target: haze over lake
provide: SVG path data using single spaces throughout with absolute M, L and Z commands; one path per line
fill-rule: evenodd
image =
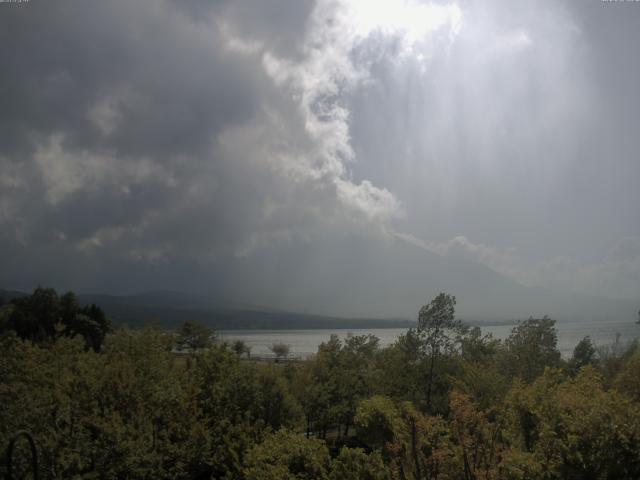
M 393 343 L 401 335 L 407 332 L 407 328 L 386 328 L 382 329 L 325 329 L 303 330 L 227 330 L 218 332 L 219 340 L 224 341 L 243 340 L 251 349 L 251 354 L 266 357 L 272 356 L 269 347 L 275 343 L 282 343 L 290 345 L 292 357 L 307 357 L 317 352 L 320 343 L 328 341 L 331 334 L 337 334 L 342 340 L 349 335 L 361 335 L 372 334 L 379 338 L 381 347 L 385 347 Z M 588 335 L 597 346 L 610 346 L 616 339 L 616 334 L 620 334 L 619 340 L 624 343 L 632 340 L 640 335 L 640 325 L 632 322 L 616 322 L 604 323 L 600 321 L 570 322 L 556 323 L 558 334 L 558 347 L 564 357 L 570 357 L 576 344 L 583 338 Z M 505 339 L 514 327 L 513 325 L 498 325 L 481 327 L 482 333 L 489 333 L 498 339 Z

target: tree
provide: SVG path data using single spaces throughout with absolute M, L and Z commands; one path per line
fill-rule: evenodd
M 574 375 L 583 367 L 587 365 L 595 365 L 596 361 L 596 349 L 589 336 L 585 336 L 576 346 L 574 349 L 573 355 L 569 363 L 569 372 Z
M 81 308 L 78 303 L 74 292 L 68 292 L 60 297 L 60 304 L 59 309 L 60 319 L 64 327 L 63 333 L 67 336 L 71 336 L 80 335 L 84 337 L 87 348 L 91 348 L 95 351 L 99 351 L 107 333 L 111 330 L 111 323 L 101 308 L 94 304 L 91 304 Z
M 394 441 L 387 444 L 386 449 L 390 458 L 389 463 L 389 469 L 393 474 L 393 478 L 406 479 L 438 479 L 461 478 L 454 474 L 455 466 L 453 462 L 455 453 L 450 436 L 449 426 L 443 417 L 426 415 L 415 409 L 411 403 L 405 402 L 401 407 L 401 426 L 395 431 Z
M 245 341 L 238 339 L 232 343 L 231 347 L 234 352 L 240 357 L 244 354 L 246 353 L 248 358 L 250 358 L 251 346 L 247 345 Z
M 269 348 L 272 352 L 272 353 L 276 355 L 276 361 L 281 359 L 286 359 L 290 352 L 290 346 L 281 342 L 277 342 L 272 344 Z
M 338 425 L 344 411 L 341 407 L 340 371 L 342 343 L 336 334 L 330 336 L 329 341 L 320 343 L 316 357 L 306 362 L 297 370 L 297 378 L 299 385 L 299 399 L 306 417 L 307 435 L 314 431 L 320 438 L 325 438 L 328 430 Z
M 457 366 L 453 387 L 460 392 L 470 396 L 481 410 L 492 416 L 498 413 L 502 408 L 502 401 L 506 393 L 510 387 L 510 382 L 494 362 L 481 363 L 463 360 L 460 360 Z
M 0 334 L 6 331 L 11 330 L 10 326 L 9 321 L 13 307 L 13 306 L 9 304 L 4 304 L 6 305 L 0 306 Z
M 41 342 L 51 338 L 55 338 L 56 332 L 55 326 L 60 320 L 59 309 L 60 305 L 58 296 L 55 290 L 51 288 L 37 287 L 31 296 L 16 298 L 12 300 L 14 308 L 9 317 L 9 327 L 14 330 L 20 338 L 30 340 L 36 342 Z
M 348 335 L 339 354 L 339 364 L 338 371 L 333 374 L 337 377 L 339 397 L 338 419 L 344 427 L 344 436 L 348 436 L 349 429 L 352 425 L 358 403 L 364 398 L 369 397 L 373 392 L 373 382 L 372 373 L 376 357 L 379 352 L 378 347 L 379 339 L 373 335 Z
M 481 410 L 485 412 L 498 412 L 501 408 L 501 402 L 509 388 L 510 384 L 499 367 L 499 363 L 501 348 L 501 342 L 488 334 L 483 335 L 479 327 L 472 327 L 461 341 L 460 355 L 456 358 L 453 385 L 455 389 L 470 396 Z
M 308 439 L 301 435 L 283 429 L 269 436 L 260 444 L 251 449 L 247 455 L 246 466 L 244 473 L 247 480 L 327 480 L 330 467 L 330 458 L 328 449 L 323 442 L 317 439 Z
M 368 399 L 364 400 L 359 404 L 355 417 L 355 421 L 358 438 L 370 449 L 384 449 L 394 438 L 401 426 L 401 419 L 400 414 L 394 403 L 390 398 L 378 395 L 376 395 Z
M 636 352 L 629 358 L 625 362 L 620 372 L 615 379 L 614 386 L 617 390 L 626 394 L 638 401 L 640 401 L 640 352 Z
M 284 374 L 285 370 L 275 365 L 261 365 L 256 368 L 256 364 L 245 365 L 241 364 L 243 368 L 251 372 L 255 378 L 253 382 L 254 397 L 251 405 L 246 410 L 255 412 L 255 418 L 254 423 L 265 425 L 274 430 L 278 429 L 284 426 L 293 426 L 298 424 L 302 415 L 302 409 L 296 398 L 292 395 L 290 387 Z
M 405 334 L 400 336 L 393 344 L 381 351 L 377 358 L 376 385 L 379 392 L 394 398 L 409 400 L 415 403 L 423 402 L 426 397 L 424 389 L 424 379 L 426 375 L 426 367 L 421 350 L 421 343 L 417 331 L 410 328 Z
M 202 414 L 203 427 L 206 431 L 210 442 L 206 447 L 204 462 L 206 466 L 199 475 L 193 475 L 186 478 L 243 478 L 242 473 L 244 466 L 245 453 L 262 440 L 267 432 L 290 426 L 298 419 L 299 408 L 282 380 L 283 369 L 267 365 L 241 362 L 237 355 L 222 345 L 215 345 L 196 357 L 193 367 L 188 370 L 195 380 L 195 396 L 197 400 L 196 410 Z
M 334 333 L 327 341 L 320 344 L 316 356 L 297 369 L 298 380 L 305 385 L 299 387 L 299 397 L 305 413 L 309 433 L 313 430 L 322 438 L 326 437 L 327 432 L 337 428 L 339 437 L 344 438 L 349 436 L 357 406 L 362 399 L 370 396 L 373 390 L 375 361 L 378 354 L 378 338 L 372 335 L 349 335 L 344 342 Z
M 503 367 L 512 377 L 520 377 L 526 382 L 531 382 L 544 372 L 545 367 L 559 367 L 561 362 L 561 355 L 557 347 L 557 335 L 555 327 L 555 321 L 545 316 L 541 319 L 535 319 L 531 317 L 527 320 L 519 323 L 512 331 L 505 343 L 507 350 Z
M 610 345 L 600 345 L 597 347 L 598 367 L 603 373 L 607 382 L 611 382 L 621 370 L 624 365 L 636 352 L 640 351 L 640 343 L 638 339 L 635 339 L 630 342 L 622 342 L 620 333 L 616 333 L 615 339 Z
M 498 478 L 497 469 L 501 459 L 501 451 L 503 447 L 499 441 L 500 425 L 490 422 L 484 413 L 479 411 L 470 396 L 454 391 L 450 395 L 450 404 L 452 415 L 451 429 L 457 445 L 456 452 L 458 459 L 458 464 L 462 464 L 465 480 L 488 479 Z
M 212 345 L 213 331 L 207 326 L 196 321 L 186 320 L 182 325 L 178 333 L 176 343 L 179 349 L 187 349 L 193 352 L 199 350 L 208 348 Z
M 506 416 L 507 420 L 505 438 L 509 438 L 512 444 L 509 454 L 521 450 L 520 454 L 505 463 L 514 468 L 519 460 L 527 464 L 526 469 L 535 468 L 541 473 L 533 475 L 502 475 L 501 478 L 598 479 L 640 479 L 640 405 L 614 389 L 605 390 L 602 377 L 592 366 L 583 367 L 575 378 L 565 379 L 560 370 L 549 368 L 529 386 L 517 381 L 507 399 Z
M 59 299 L 59 311 L 60 321 L 67 326 L 72 325 L 75 319 L 75 317 L 80 309 L 76 296 L 73 292 L 69 291 L 62 295 Z
M 330 477 L 331 480 L 388 480 L 388 473 L 380 453 L 376 451 L 368 454 L 361 448 L 351 448 L 343 447 L 340 451 L 339 455 L 332 462 Z
M 15 331 L 19 337 L 36 342 L 42 342 L 55 339 L 61 336 L 72 337 L 79 334 L 85 339 L 86 347 L 99 351 L 107 333 L 111 330 L 110 322 L 106 315 L 98 306 L 94 304 L 80 308 L 74 292 L 68 292 L 59 297 L 54 289 L 39 287 L 30 296 L 19 298 L 13 300 L 13 309 L 9 315 L 8 326 Z
M 493 337 L 491 333 L 483 335 L 480 327 L 476 326 L 468 329 L 465 336 L 461 338 L 461 345 L 460 352 L 463 359 L 470 362 L 483 364 L 494 360 L 501 342 Z
M 442 355 L 453 353 L 460 342 L 462 337 L 468 330 L 461 321 L 455 319 L 455 313 L 456 297 L 448 294 L 440 293 L 431 302 L 420 309 L 418 317 L 418 333 L 420 337 L 423 351 L 428 360 L 426 409 L 431 410 L 434 379 L 437 365 Z

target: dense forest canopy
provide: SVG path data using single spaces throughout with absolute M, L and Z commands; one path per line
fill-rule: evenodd
M 14 331 L 22 339 L 40 342 L 62 336 L 72 337 L 79 335 L 85 339 L 86 346 L 98 351 L 103 343 L 105 336 L 111 329 L 111 323 L 101 308 L 94 304 L 81 307 L 78 303 L 76 296 L 73 292 L 68 292 L 60 297 L 54 289 L 37 287 L 31 296 L 19 297 L 12 299 L 10 304 L 0 315 L 0 331 L 7 329 Z
M 308 362 L 252 362 L 246 345 L 211 342 L 211 331 L 189 321 L 176 333 L 152 328 L 109 330 L 106 317 L 97 306 L 85 310 L 74 305 L 72 293 L 60 297 L 52 290 L 38 289 L 30 296 L 0 307 L 3 332 L 0 337 L 0 441 L 5 446 L 17 431 L 27 429 L 37 442 L 40 478 L 217 478 L 253 480 L 308 479 L 555 479 L 578 478 L 639 479 L 640 473 L 640 352 L 637 342 L 597 347 L 586 337 L 576 346 L 572 359 L 562 359 L 556 345 L 555 321 L 547 318 L 521 321 L 504 342 L 455 321 L 455 298 L 442 293 L 420 311 L 418 324 L 385 349 L 373 335 L 328 338 Z M 14 454 L 16 468 L 25 468 L 26 454 L 22 449 Z M 104 325 L 103 337 L 93 337 L 95 330 L 80 325 Z

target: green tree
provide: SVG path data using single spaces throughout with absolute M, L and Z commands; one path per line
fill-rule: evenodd
M 595 347 L 589 336 L 586 336 L 575 346 L 572 357 L 568 364 L 569 372 L 574 376 L 583 367 L 587 365 L 595 365 L 597 362 L 597 352 Z
M 376 360 L 375 381 L 377 392 L 397 399 L 408 400 L 416 403 L 423 402 L 426 397 L 426 392 L 424 388 L 424 379 L 427 375 L 426 363 L 423 357 L 420 338 L 415 329 L 410 329 L 404 334 L 399 336 L 394 343 L 381 351 Z
M 314 432 L 325 440 L 328 430 L 339 426 L 344 414 L 342 379 L 341 361 L 342 343 L 336 334 L 330 336 L 329 341 L 320 344 L 315 358 L 306 363 L 300 371 L 302 381 L 306 386 L 299 396 L 306 416 L 308 433 Z
M 455 352 L 456 347 L 460 345 L 463 336 L 468 330 L 461 321 L 455 319 L 455 311 L 456 297 L 441 292 L 428 305 L 424 305 L 419 311 L 417 332 L 420 338 L 423 352 L 426 356 L 428 364 L 426 383 L 427 387 L 426 398 L 427 409 L 431 411 L 435 377 L 441 358 L 445 355 L 449 355 Z
M 65 326 L 69 326 L 73 324 L 75 317 L 80 309 L 76 296 L 73 292 L 69 291 L 62 295 L 59 299 L 59 303 L 58 307 L 59 311 L 59 319 Z
M 323 442 L 317 439 L 310 439 L 287 430 L 281 430 L 269 436 L 261 443 L 252 448 L 247 455 L 244 473 L 246 480 L 328 480 L 330 468 L 330 458 L 328 449 Z
M 197 388 L 196 392 L 197 408 L 203 415 L 202 424 L 208 433 L 209 443 L 203 454 L 202 474 L 206 474 L 208 478 L 240 478 L 244 463 L 244 454 L 270 430 L 295 426 L 299 416 L 299 408 L 284 382 L 282 369 L 278 369 L 273 365 L 266 367 L 241 361 L 235 353 L 221 345 L 214 346 L 195 358 L 195 364 L 189 371 Z
M 517 467 L 518 461 L 522 462 L 522 470 L 537 468 L 542 473 L 533 478 L 563 479 L 567 478 L 630 479 L 640 478 L 640 405 L 615 390 L 605 390 L 602 377 L 593 367 L 587 366 L 582 368 L 575 378 L 566 380 L 559 369 L 547 369 L 532 385 L 516 384 L 508 397 L 506 437 L 510 439 L 512 452 L 520 452 L 513 456 L 509 455 L 506 464 L 511 468 Z
M 196 463 L 205 435 L 187 376 L 181 374 L 169 350 L 169 338 L 162 333 L 149 330 L 135 331 L 121 330 L 108 337 L 103 351 L 99 354 L 85 348 L 84 342 L 78 335 L 74 338 L 63 337 L 51 344 L 37 345 L 21 341 L 15 336 L 4 336 L 1 345 L 7 356 L 0 357 L 0 439 L 3 445 L 17 429 L 27 429 L 34 435 L 38 447 L 42 478 L 175 478 L 179 475 L 187 476 L 185 464 Z
M 277 342 L 272 344 L 269 348 L 276 357 L 276 361 L 282 359 L 286 359 L 290 352 L 290 346 L 281 342 Z
M 245 354 L 246 354 L 249 359 L 250 357 L 251 348 L 250 346 L 246 344 L 246 342 L 240 339 L 236 339 L 232 344 L 231 347 L 234 352 L 240 357 Z
M 455 358 L 455 370 L 453 374 L 453 387 L 460 392 L 469 395 L 481 410 L 489 415 L 497 413 L 501 408 L 502 400 L 510 387 L 510 383 L 500 368 L 499 360 L 502 349 L 501 342 L 493 338 L 491 334 L 482 335 L 479 327 L 469 328 L 468 334 L 463 337 L 461 342 L 460 355 Z
M 491 333 L 483 335 L 481 329 L 477 326 L 467 329 L 466 335 L 460 337 L 460 354 L 461 358 L 469 362 L 484 364 L 489 363 L 494 361 L 500 347 L 500 340 L 494 339 Z
M 462 359 L 458 362 L 453 387 L 460 392 L 470 396 L 475 402 L 479 408 L 489 416 L 493 416 L 501 411 L 503 400 L 510 387 L 510 383 L 508 379 L 501 371 L 497 362 L 487 362 L 483 363 L 466 361 Z
M 255 394 L 253 401 L 253 406 L 249 409 L 255 411 L 255 418 L 270 429 L 278 429 L 283 426 L 291 427 L 298 426 L 302 413 L 301 407 L 291 390 L 289 383 L 286 379 L 283 369 L 271 364 L 262 364 L 248 370 L 255 374 L 254 384 Z
M 372 335 L 354 336 L 350 334 L 344 342 L 335 334 L 319 346 L 315 358 L 308 360 L 297 372 L 301 402 L 306 416 L 309 434 L 313 430 L 324 439 L 329 431 L 337 428 L 339 437 L 348 437 L 358 403 L 373 393 L 375 361 L 378 354 L 378 339 Z
M 394 403 L 390 398 L 378 395 L 368 398 L 359 403 L 355 417 L 355 423 L 358 438 L 369 448 L 373 450 L 383 450 L 394 438 L 402 426 L 400 412 Z
M 7 304 L 0 306 L 0 334 L 7 331 L 11 330 L 9 321 L 13 308 L 12 304 Z
M 559 367 L 561 363 L 561 355 L 557 347 L 557 333 L 555 327 L 555 321 L 546 316 L 541 319 L 535 319 L 531 317 L 527 320 L 519 322 L 505 341 L 506 354 L 503 360 L 504 371 L 509 373 L 511 377 L 519 377 L 527 382 L 531 382 L 544 372 L 545 367 Z
M 332 461 L 331 472 L 329 476 L 330 480 L 387 480 L 389 476 L 387 469 L 379 452 L 375 451 L 369 454 L 360 448 L 351 448 L 343 447 L 340 451 L 339 455 Z
M 30 296 L 13 299 L 13 307 L 9 315 L 7 326 L 15 331 L 21 338 L 37 342 L 54 340 L 61 336 L 72 337 L 79 334 L 85 339 L 86 347 L 99 351 L 107 333 L 111 330 L 110 321 L 102 310 L 94 304 L 80 308 L 74 292 L 68 292 L 59 297 L 54 289 L 38 287 Z
M 77 300 L 73 292 L 66 292 L 60 299 L 60 317 L 61 321 L 64 326 L 63 333 L 68 336 L 81 335 L 85 340 L 87 348 L 91 348 L 95 351 L 99 351 L 105 339 L 106 335 L 111 329 L 111 322 L 101 308 L 94 304 L 91 304 L 81 308 L 78 304 Z
M 340 402 L 339 421 L 344 427 L 344 437 L 348 436 L 359 402 L 373 394 L 373 388 L 375 361 L 379 351 L 379 339 L 373 335 L 349 335 L 345 341 L 340 352 L 340 362 L 339 370 L 335 373 L 338 377 Z
M 17 334 L 21 338 L 37 342 L 45 341 L 56 337 L 56 324 L 61 321 L 60 314 L 60 305 L 58 296 L 55 290 L 50 288 L 37 287 L 31 296 L 16 298 L 12 301 L 14 307 L 9 318 L 9 325 Z
M 617 390 L 626 394 L 640 403 L 640 352 L 635 352 L 631 357 L 626 360 L 620 372 L 616 377 L 614 384 L 614 386 Z
M 486 480 L 500 478 L 498 472 L 502 458 L 503 451 L 507 449 L 500 440 L 501 421 L 491 422 L 484 413 L 480 411 L 469 396 L 453 390 L 450 395 L 450 402 L 452 418 L 451 423 L 452 434 L 455 441 L 456 463 L 458 469 L 462 470 L 462 478 L 469 480 L 481 479 Z
M 105 338 L 107 333 L 111 331 L 111 321 L 100 307 L 94 304 L 89 305 L 81 308 L 78 315 L 87 317 L 90 321 L 78 321 L 79 325 L 78 330 L 85 338 L 87 344 L 95 350 L 98 351 Z
M 198 322 L 190 320 L 185 320 L 177 334 L 176 344 L 179 349 L 187 349 L 193 352 L 209 348 L 213 342 L 213 331 L 207 326 Z
M 625 364 L 636 352 L 640 351 L 640 343 L 637 338 L 628 343 L 621 340 L 621 335 L 616 332 L 614 341 L 608 345 L 599 345 L 597 348 L 598 367 L 603 373 L 606 381 L 609 385 L 620 372 Z
M 429 416 L 415 409 L 411 403 L 405 402 L 401 407 L 402 426 L 395 433 L 393 442 L 389 443 L 386 448 L 389 456 L 389 468 L 394 478 L 416 480 L 426 478 L 435 480 L 453 478 L 460 478 L 455 474 L 463 471 L 460 467 L 456 473 L 454 445 L 451 440 L 450 428 L 446 420 L 440 416 Z

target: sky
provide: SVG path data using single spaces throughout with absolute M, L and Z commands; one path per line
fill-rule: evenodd
M 348 248 L 376 253 L 375 245 L 396 241 L 451 260 L 478 263 L 521 285 L 640 301 L 640 54 L 640 2 L 578 1 L 473 1 L 433 2 L 414 0 L 228 0 L 32 1 L 0 5 L 0 287 L 30 289 L 40 284 L 86 292 L 128 293 L 156 289 L 214 292 L 238 262 L 263 269 L 268 256 L 273 276 L 286 276 L 306 252 L 321 251 L 324 259 L 350 269 Z M 329 275 L 326 282 L 350 289 Z

